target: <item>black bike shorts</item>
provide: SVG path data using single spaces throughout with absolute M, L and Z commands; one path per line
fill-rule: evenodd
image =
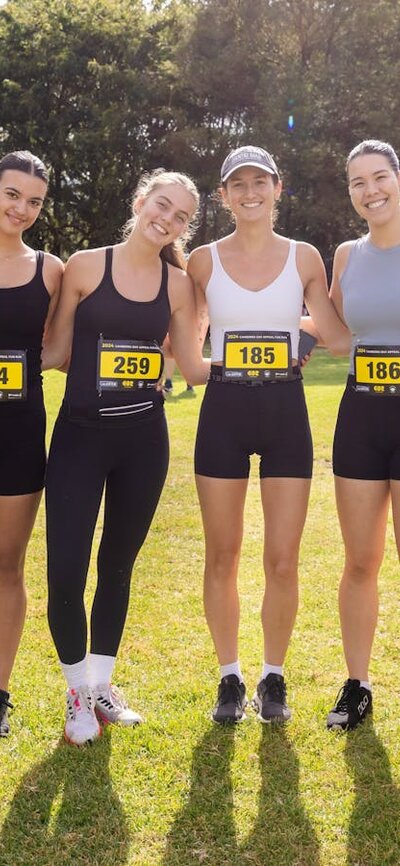
M 349 376 L 346 388 L 340 404 L 333 444 L 333 470 L 335 475 L 342 477 L 367 480 L 400 480 L 400 396 L 372 395 L 356 392 L 354 388 L 354 376 Z
M 218 478 L 247 478 L 249 474 L 251 453 L 260 455 L 259 477 L 286 477 L 311 478 L 313 455 L 311 434 L 301 375 L 287 382 L 267 383 L 257 386 L 209 380 L 200 413 L 195 452 L 195 474 Z M 212 376 L 216 369 L 220 373 L 220 368 L 212 367 Z
M 0 495 L 18 495 L 34 493 L 43 489 L 46 463 L 45 438 L 46 419 L 42 393 L 38 391 L 36 396 L 25 403 L 10 405 L 6 404 L 0 406 Z

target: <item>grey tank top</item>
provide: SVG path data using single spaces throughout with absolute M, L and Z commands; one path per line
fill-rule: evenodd
M 350 373 L 354 373 L 354 349 L 358 344 L 373 345 L 400 345 L 400 245 L 387 249 L 376 248 L 366 236 L 356 241 L 351 250 L 348 261 L 340 282 L 343 296 L 343 308 L 345 320 L 352 334 L 352 347 L 350 359 Z

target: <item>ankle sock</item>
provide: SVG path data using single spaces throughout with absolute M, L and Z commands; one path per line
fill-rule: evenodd
M 68 664 L 60 662 L 62 671 L 66 680 L 69 689 L 76 689 L 82 686 L 88 686 L 88 672 L 87 655 L 80 661 L 73 664 Z
M 237 676 L 240 682 L 243 682 L 243 677 L 241 671 L 240 664 L 239 660 L 229 664 L 224 665 L 220 665 L 220 672 L 221 678 L 233 674 Z
M 265 662 L 263 664 L 262 674 L 261 679 L 264 679 L 271 673 L 283 676 L 283 666 L 278 666 L 269 664 Z
M 88 667 L 89 680 L 88 678 L 89 685 L 93 688 L 99 684 L 110 683 L 116 660 L 116 657 L 100 654 L 90 653 L 88 659 L 89 662 Z

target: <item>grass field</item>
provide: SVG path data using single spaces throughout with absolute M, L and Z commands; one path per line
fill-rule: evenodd
M 46 623 L 44 516 L 42 507 L 29 550 L 27 569 L 30 609 L 12 681 L 12 736 L 0 742 L 1 794 L 0 866 L 196 866 L 396 866 L 400 863 L 399 610 L 400 592 L 397 558 L 390 525 L 381 582 L 381 609 L 371 668 L 375 700 L 374 720 L 346 737 L 326 732 L 324 718 L 345 676 L 337 611 L 337 585 L 341 570 L 342 550 L 334 504 L 330 461 L 331 443 L 336 411 L 346 374 L 346 362 L 333 360 L 318 350 L 304 373 L 315 447 L 315 470 L 310 507 L 301 552 L 301 597 L 299 613 L 285 669 L 294 721 L 282 731 L 260 726 L 250 711 L 248 721 L 234 729 L 222 729 L 209 722 L 209 711 L 214 701 L 218 671 L 202 610 L 203 539 L 192 471 L 193 442 L 202 388 L 191 397 L 178 379 L 167 405 L 172 450 L 169 476 L 155 521 L 133 576 L 130 612 L 114 678 L 146 721 L 139 729 L 108 729 L 93 746 L 78 750 L 63 743 L 64 686 Z M 255 462 L 249 488 L 240 581 L 242 605 L 241 662 L 250 696 L 259 675 L 263 656 L 259 612 L 262 589 L 262 522 Z M 51 428 L 64 385 L 61 373 L 46 374 L 46 394 Z M 95 563 L 92 559 L 87 597 L 93 592 Z

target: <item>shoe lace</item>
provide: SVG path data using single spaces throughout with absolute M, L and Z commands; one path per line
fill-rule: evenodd
M 334 710 L 336 712 L 346 712 L 349 710 L 354 694 L 358 687 L 358 681 L 351 680 L 347 680 L 339 691 L 336 698 Z
M 109 709 L 118 708 L 124 709 L 127 708 L 127 704 L 120 690 L 115 685 L 108 685 L 106 686 L 100 686 L 98 690 L 97 701 Z
M 90 692 L 85 689 L 77 689 L 72 692 L 72 690 L 69 692 L 67 701 L 68 713 L 70 719 L 74 719 L 77 713 L 84 712 L 92 712 L 92 697 Z
M 239 686 L 236 682 L 229 681 L 225 678 L 223 678 L 220 684 L 219 691 L 219 703 L 223 705 L 230 703 L 240 703 L 241 699 L 241 695 Z
M 267 690 L 269 699 L 277 703 L 284 703 L 286 698 L 286 687 L 283 679 L 271 679 L 267 684 Z

